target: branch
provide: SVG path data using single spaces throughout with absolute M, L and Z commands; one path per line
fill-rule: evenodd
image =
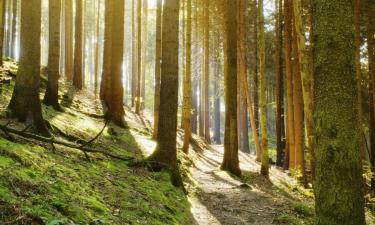
M 87 159 L 88 157 L 87 153 L 97 153 L 113 158 L 126 161 L 131 161 L 135 159 L 134 157 L 126 157 L 113 154 L 109 152 L 107 152 L 100 150 L 87 147 L 87 143 L 82 145 L 77 145 L 73 143 L 62 140 L 58 140 L 53 137 L 45 137 L 30 133 L 20 131 L 13 128 L 11 128 L 6 125 L 0 125 L 0 130 L 1 130 L 5 133 L 11 133 L 22 137 L 36 140 L 52 144 L 56 144 L 64 146 L 82 151 L 85 155 Z M 96 135 L 98 136 L 96 137 L 90 141 L 90 143 L 94 141 L 100 135 Z M 100 134 L 103 132 L 102 130 Z

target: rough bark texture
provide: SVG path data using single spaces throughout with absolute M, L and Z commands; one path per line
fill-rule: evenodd
M 64 71 L 67 81 L 72 81 L 73 77 L 73 56 L 74 52 L 73 47 L 73 0 L 64 0 L 65 8 L 65 25 L 64 23 L 65 29 L 65 45 L 64 43 L 65 49 L 65 58 L 64 63 L 65 61 L 65 67 Z
M 187 11 L 186 34 L 186 51 L 185 66 L 186 68 L 184 76 L 183 93 L 183 122 L 184 136 L 183 151 L 188 154 L 191 135 L 191 88 L 191 74 L 192 68 L 191 64 L 192 44 L 192 32 L 191 34 L 192 28 L 192 7 L 191 0 L 187 0 Z
M 315 84 L 315 93 L 314 117 L 316 136 L 316 179 L 315 183 L 316 225 L 365 225 L 362 171 L 359 149 L 359 142 L 357 116 L 357 99 L 355 69 L 354 20 L 354 12 L 353 1 L 331 0 L 313 0 L 313 28 Z
M 27 120 L 31 120 L 37 131 L 47 136 L 49 133 L 45 125 L 42 115 L 41 105 L 39 96 L 40 76 L 40 52 L 41 46 L 40 42 L 41 26 L 41 0 L 29 0 L 27 1 L 22 1 L 22 8 L 27 10 L 22 10 L 21 17 L 21 45 L 22 47 L 19 68 L 17 73 L 16 82 L 11 100 L 8 109 L 11 116 L 16 118 L 25 123 Z
M 258 63 L 258 13 L 258 7 L 257 0 L 253 0 L 253 21 L 254 31 L 253 36 L 254 42 L 256 46 L 254 46 L 253 55 L 253 57 L 252 55 L 254 61 L 252 70 L 253 74 L 253 95 L 252 93 L 254 105 L 254 114 L 256 125 L 256 129 L 259 136 L 259 121 L 260 123 L 259 116 L 259 84 Z M 256 160 L 260 162 L 261 158 L 261 155 L 256 155 Z
M 48 79 L 46 91 L 44 99 L 44 104 L 49 106 L 53 106 L 56 110 L 60 110 L 58 99 L 58 81 L 60 76 L 59 72 L 60 52 L 60 27 L 61 5 L 61 0 L 49 0 L 49 38 L 48 63 L 47 67 Z
M 82 68 L 83 60 L 83 25 L 82 14 L 83 10 L 82 3 L 83 0 L 76 0 L 76 5 L 75 26 L 75 38 L 74 59 L 74 69 L 73 80 L 73 84 L 78 90 L 82 90 L 84 85 L 83 80 L 83 66 Z
M 241 175 L 241 171 L 239 167 L 238 150 L 238 140 L 237 117 L 237 43 L 237 1 L 226 0 L 226 10 L 225 36 L 226 34 L 225 43 L 225 57 L 225 69 L 224 74 L 225 78 L 225 102 L 226 106 L 224 148 L 224 156 L 221 168 L 239 176 Z
M 123 61 L 124 37 L 124 0 L 107 0 L 105 3 L 105 31 L 104 50 L 103 73 L 101 89 L 104 98 L 102 99 L 107 107 L 106 118 L 112 121 L 119 126 L 125 126 L 124 117 L 123 99 L 122 70 Z
M 180 175 L 177 163 L 176 138 L 177 134 L 177 119 L 178 97 L 178 56 L 179 42 L 178 38 L 179 16 L 179 0 L 164 0 L 163 17 L 162 22 L 163 26 L 162 33 L 162 59 L 161 74 L 160 109 L 157 144 L 156 151 L 147 159 L 154 165 L 154 169 L 166 168 L 171 170 L 173 184 L 178 186 L 182 185 L 182 181 Z

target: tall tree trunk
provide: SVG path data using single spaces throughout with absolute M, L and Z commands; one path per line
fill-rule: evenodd
M 16 53 L 15 51 L 16 47 L 17 29 L 17 2 L 19 1 L 15 0 L 12 0 L 13 5 L 12 6 L 12 36 L 11 47 L 10 54 L 11 52 L 11 56 L 14 60 L 16 57 Z
M 132 1 L 132 48 L 132 68 L 131 85 L 131 89 L 132 101 L 131 106 L 134 107 L 135 107 L 136 103 L 137 83 L 137 73 L 138 75 L 137 68 L 137 39 L 136 34 L 137 36 L 136 27 L 136 9 L 137 1 L 133 0 Z
M 82 90 L 83 88 L 83 56 L 83 20 L 82 21 L 83 4 L 82 6 L 84 0 L 76 0 L 76 5 L 75 26 L 75 39 L 74 60 L 74 69 L 73 80 L 73 84 L 78 90 Z
M 355 49 L 354 40 L 355 34 L 353 1 L 331 0 L 313 0 L 314 48 L 315 91 L 314 118 L 316 134 L 316 179 L 314 184 L 316 209 L 316 225 L 365 225 L 362 169 L 359 148 L 359 138 L 357 116 L 357 98 L 355 68 Z
M 41 46 L 40 42 L 41 26 L 41 0 L 30 0 L 26 1 L 22 1 L 22 8 L 27 10 L 22 10 L 21 17 L 21 54 L 18 72 L 17 73 L 16 82 L 11 100 L 8 108 L 12 117 L 18 118 L 21 122 L 26 122 L 26 120 L 31 119 L 37 131 L 44 135 L 49 135 L 48 131 L 43 118 L 39 95 L 40 77 L 40 54 Z
M 198 75 L 197 68 L 198 70 L 196 63 L 195 62 L 194 68 L 194 75 L 192 78 L 192 118 L 191 122 L 192 126 L 192 133 L 197 134 L 198 134 L 198 88 Z M 197 0 L 195 0 L 194 7 L 194 40 L 193 42 L 195 43 L 194 48 L 194 58 L 195 58 L 194 62 L 198 61 L 196 60 L 197 56 L 198 46 L 197 47 L 198 39 L 198 5 Z
M 100 35 L 100 8 L 100 0 L 97 0 L 96 23 L 96 34 L 95 53 L 95 64 L 94 85 L 94 89 L 95 97 L 99 96 L 98 95 L 99 76 L 99 53 Z
M 210 36 L 209 22 L 210 18 L 209 13 L 209 0 L 204 0 L 204 89 L 203 87 L 204 93 L 203 91 L 204 99 L 204 135 L 205 139 L 209 144 L 211 141 L 210 127 L 209 108 L 209 56 L 210 58 L 209 51 L 209 34 Z
M 179 0 L 164 0 L 163 16 L 162 25 L 163 23 L 162 38 L 162 60 L 161 73 L 160 112 L 159 116 L 160 122 L 158 128 L 157 146 L 155 152 L 149 157 L 149 161 L 152 162 L 154 169 L 168 168 L 172 174 L 172 181 L 174 185 L 179 186 L 183 185 L 180 175 L 177 163 L 176 138 L 177 134 L 177 119 L 178 97 L 178 52 L 179 42 L 178 38 L 179 16 Z
M 219 86 L 220 84 L 220 70 L 221 66 L 220 59 L 220 54 L 219 50 L 214 50 L 215 52 L 215 68 L 216 72 L 215 73 L 216 77 L 214 83 L 214 130 L 213 139 L 215 144 L 221 144 L 221 103 L 220 99 L 221 99 Z M 217 48 L 219 43 L 220 42 L 215 42 Z
M 241 171 L 239 167 L 238 148 L 238 140 L 237 117 L 237 98 L 236 100 L 237 92 L 237 31 L 237 1 L 226 0 L 226 8 L 225 17 L 226 21 L 225 26 L 225 45 L 224 49 L 225 69 L 224 73 L 225 75 L 225 101 L 226 107 L 224 143 L 224 156 L 221 169 L 226 170 L 238 176 L 241 176 Z
M 266 67 L 265 62 L 265 38 L 264 23 L 263 0 L 258 0 L 259 32 L 259 52 L 260 56 L 259 60 L 260 76 L 260 120 L 262 143 L 262 147 L 261 170 L 261 175 L 268 177 L 269 171 L 269 166 L 268 141 L 267 118 L 267 83 L 265 71 Z
M 307 142 L 307 147 L 309 151 L 310 155 L 310 164 L 313 180 L 315 177 L 315 164 L 314 127 L 313 114 L 312 116 L 313 108 L 313 103 L 311 89 L 312 83 L 313 81 L 311 71 L 310 61 L 309 56 L 309 51 L 307 47 L 302 24 L 302 9 L 299 1 L 293 1 L 294 17 L 294 25 L 296 33 L 298 56 L 299 62 L 301 66 L 301 73 L 302 87 L 304 106 L 304 114 L 306 130 Z
M 254 30 L 253 37 L 255 45 L 253 52 L 255 54 L 252 56 L 254 61 L 252 70 L 253 72 L 253 94 L 254 110 L 254 114 L 256 125 L 256 129 L 259 136 L 259 122 L 260 124 L 259 115 L 259 84 L 258 63 L 258 57 L 259 59 L 258 50 L 258 20 L 258 6 L 257 1 L 259 0 L 253 0 L 253 17 L 254 15 L 253 22 Z M 258 162 L 260 162 L 261 158 L 261 154 L 256 156 Z
M 125 125 L 124 116 L 125 114 L 123 106 L 123 97 L 122 70 L 123 60 L 124 38 L 124 0 L 107 0 L 105 7 L 105 30 L 103 72 L 101 91 L 104 97 L 103 99 L 107 107 L 106 118 L 118 125 L 123 127 Z
M 157 140 L 158 132 L 159 115 L 160 105 L 160 88 L 161 82 L 160 84 L 161 74 L 161 61 L 162 35 L 162 4 L 162 0 L 157 0 L 157 5 L 156 24 L 156 28 L 155 59 L 155 85 L 154 106 L 154 127 L 153 138 Z
M 191 0 L 187 0 L 187 12 L 186 35 L 186 61 L 185 65 L 186 69 L 184 76 L 183 92 L 184 96 L 183 103 L 183 124 L 184 134 L 183 151 L 188 154 L 191 135 L 191 88 L 191 68 L 192 40 L 192 5 Z
M 367 7 L 366 11 L 367 17 L 367 22 L 366 27 L 367 25 L 368 55 L 369 78 L 370 86 L 370 122 L 369 126 L 370 134 L 370 144 L 371 150 L 370 159 L 372 171 L 375 175 L 375 109 L 374 111 L 375 105 L 375 90 L 374 92 L 375 84 L 375 24 L 375 3 L 369 0 L 365 3 L 367 3 Z M 371 182 L 371 187 L 372 191 L 375 191 L 375 176 L 373 175 Z
M 145 103 L 146 83 L 146 78 L 147 62 L 147 58 L 148 38 L 148 0 L 143 0 L 143 34 L 142 39 L 143 37 L 142 44 L 142 65 L 141 72 L 142 70 L 141 78 L 142 76 L 141 85 L 141 100 L 142 98 L 141 105 L 142 111 L 145 107 Z
M 141 68 L 142 70 L 142 62 L 143 58 L 142 53 L 142 11 L 141 13 L 142 5 L 142 1 L 138 1 L 137 6 L 137 74 L 136 103 L 136 111 L 135 109 L 136 114 L 140 114 L 141 110 L 142 99 L 141 98 L 141 89 L 142 73 Z
M 362 82 L 361 59 L 361 31 L 360 27 L 361 13 L 361 0 L 354 0 L 354 13 L 355 35 L 355 47 L 356 45 L 355 60 L 356 74 L 357 80 L 356 85 L 357 83 L 358 101 L 358 122 L 360 130 L 361 135 L 360 144 L 360 149 L 361 156 L 364 161 L 365 158 L 365 148 L 366 140 L 362 137 L 364 137 L 364 123 L 363 102 L 363 98 L 362 89 L 363 91 Z
M 287 88 L 287 136 L 286 140 L 287 142 L 287 146 L 285 155 L 284 168 L 286 169 L 295 167 L 294 162 L 295 153 L 294 155 L 295 149 L 294 121 L 293 90 L 293 82 L 292 61 L 291 63 L 292 55 L 292 38 L 291 9 L 291 0 L 284 0 L 284 29 L 285 39 L 284 43 L 285 63 L 286 80 Z
M 275 3 L 277 7 L 276 24 L 276 37 L 275 68 L 276 90 L 276 129 L 277 149 L 276 165 L 280 167 L 283 166 L 283 153 L 285 145 L 283 134 L 284 124 L 284 94 L 283 89 L 284 91 L 284 85 L 282 63 L 282 47 L 283 43 L 282 32 L 282 16 L 283 14 L 282 0 L 276 0 Z
M 44 103 L 48 106 L 53 106 L 57 110 L 61 110 L 58 100 L 58 81 L 60 76 L 59 72 L 60 52 L 60 27 L 61 5 L 61 0 L 49 0 L 49 38 L 48 63 L 47 67 L 48 79 L 46 91 L 44 99 Z
M 73 56 L 74 53 L 73 46 L 73 0 L 64 0 L 65 8 L 65 45 L 65 61 L 64 59 L 65 65 L 65 76 L 67 80 L 68 81 L 72 81 L 73 77 L 73 63 L 74 65 Z
M 0 14 L 1 12 L 0 19 L 0 66 L 3 66 L 3 52 L 5 43 L 4 42 L 5 30 L 6 12 L 6 0 L 0 0 Z

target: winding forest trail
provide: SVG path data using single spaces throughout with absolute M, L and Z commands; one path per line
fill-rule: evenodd
M 232 177 L 227 173 L 220 170 L 219 167 L 222 159 L 223 151 L 223 146 L 213 146 L 210 148 L 206 149 L 199 153 L 192 153 L 195 166 L 190 168 L 191 175 L 194 181 L 196 188 L 195 194 L 189 196 L 189 200 L 192 206 L 191 210 L 195 224 L 202 225 L 234 225 L 257 224 L 261 225 L 276 224 L 310 224 L 310 218 L 303 218 L 310 215 L 298 215 L 302 212 L 296 212 L 296 206 L 300 200 L 291 197 L 281 186 L 286 184 L 293 185 L 297 185 L 296 181 L 278 169 L 272 168 L 271 175 L 271 182 L 265 179 L 258 174 L 260 167 L 253 157 L 247 154 L 240 153 L 241 168 L 243 171 L 243 176 L 242 180 Z

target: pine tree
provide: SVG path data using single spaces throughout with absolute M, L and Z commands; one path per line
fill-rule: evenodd
M 6 0 L 0 0 L 0 35 L 0 66 L 3 66 L 3 56 L 4 44 L 5 27 L 6 13 L 5 8 L 6 10 Z
M 82 90 L 84 85 L 83 79 L 83 25 L 83 21 L 82 17 L 83 11 L 83 1 L 85 0 L 76 0 L 76 5 L 75 26 L 75 39 L 74 44 L 75 42 L 74 55 L 74 69 L 73 80 L 73 84 L 78 90 Z
M 73 31 L 73 0 L 64 0 L 65 10 L 64 9 L 65 14 L 64 17 L 65 17 L 64 21 L 65 41 L 64 45 L 65 49 L 64 54 L 65 59 L 64 60 L 65 64 L 64 69 L 65 76 L 67 81 L 72 81 L 73 77 L 73 63 L 74 65 L 73 56 L 74 52 L 73 47 L 73 38 L 74 40 Z
M 161 65 L 161 58 L 162 30 L 162 0 L 157 0 L 157 4 L 156 25 L 156 33 L 155 54 L 155 86 L 154 107 L 154 127 L 153 138 L 156 139 L 158 134 L 157 132 L 158 130 L 159 117 L 160 101 L 160 93 Z

